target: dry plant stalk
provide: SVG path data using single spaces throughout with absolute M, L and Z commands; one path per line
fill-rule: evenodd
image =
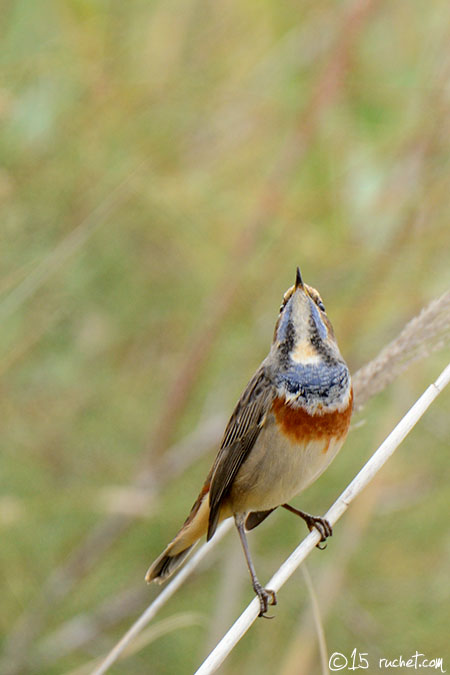
M 350 509 L 346 519 L 340 531 L 339 538 L 335 543 L 333 558 L 321 570 L 315 584 L 320 612 L 321 623 L 324 624 L 342 590 L 349 564 L 359 546 L 379 501 L 380 497 L 380 481 L 375 478 L 358 500 L 357 508 Z M 313 608 L 309 606 L 305 610 L 292 637 L 291 644 L 286 649 L 280 662 L 279 675 L 307 675 L 314 670 L 314 658 L 317 652 L 318 633 L 313 621 Z
M 443 347 L 449 336 L 450 330 L 450 290 L 432 301 L 415 317 L 406 325 L 398 336 L 385 347 L 381 351 L 376 358 L 363 367 L 352 377 L 355 397 L 355 410 L 361 409 L 370 398 L 385 389 L 402 372 L 413 362 L 426 357 L 434 351 Z

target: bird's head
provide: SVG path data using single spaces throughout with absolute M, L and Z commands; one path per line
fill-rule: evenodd
M 343 360 L 338 347 L 332 326 L 327 316 L 322 299 L 317 290 L 303 282 L 299 267 L 297 267 L 295 284 L 285 292 L 280 309 L 280 313 L 275 328 L 272 348 L 280 361 L 290 365 L 297 363 L 304 365 L 325 362 L 331 363 L 339 362 Z

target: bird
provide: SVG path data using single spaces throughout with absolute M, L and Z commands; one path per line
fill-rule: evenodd
M 194 545 L 205 533 L 208 542 L 213 536 L 220 521 L 233 517 L 239 535 L 254 591 L 260 602 L 259 616 L 269 618 L 267 606 L 277 604 L 276 592 L 262 586 L 257 576 L 248 545 L 246 533 L 256 527 L 279 506 L 303 518 L 310 531 L 316 528 L 321 536 L 318 547 L 332 534 L 331 524 L 325 519 L 300 510 L 287 503 L 319 477 L 338 453 L 348 433 L 353 405 L 353 392 L 349 370 L 341 354 L 321 297 L 317 290 L 304 282 L 298 266 L 294 285 L 287 290 L 283 297 L 269 353 L 250 380 L 239 400 L 226 427 L 216 459 L 188 516 L 178 533 L 147 571 L 145 581 L 162 583 L 180 566 Z

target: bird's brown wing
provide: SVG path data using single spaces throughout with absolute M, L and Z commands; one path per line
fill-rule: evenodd
M 216 529 L 219 518 L 221 504 L 230 491 L 234 478 L 251 450 L 263 426 L 275 395 L 275 389 L 267 376 L 264 366 L 261 366 L 250 381 L 239 401 L 227 425 L 218 455 L 213 466 L 209 497 L 210 510 L 207 539 L 212 537 Z

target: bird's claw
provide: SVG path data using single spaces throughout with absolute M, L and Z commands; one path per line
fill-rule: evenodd
M 269 604 L 273 606 L 277 604 L 277 600 L 275 592 L 273 590 L 264 588 L 259 585 L 255 585 L 254 590 L 259 599 L 260 605 L 260 611 L 258 616 L 263 618 L 270 619 L 274 618 L 274 616 L 270 616 L 266 614 Z
M 305 520 L 308 527 L 311 532 L 314 528 L 318 531 L 321 536 L 320 542 L 316 546 L 321 550 L 326 549 L 326 544 L 321 547 L 321 543 L 326 541 L 327 538 L 332 536 L 333 532 L 332 527 L 328 520 L 316 516 L 312 516 L 308 514 L 308 516 Z

